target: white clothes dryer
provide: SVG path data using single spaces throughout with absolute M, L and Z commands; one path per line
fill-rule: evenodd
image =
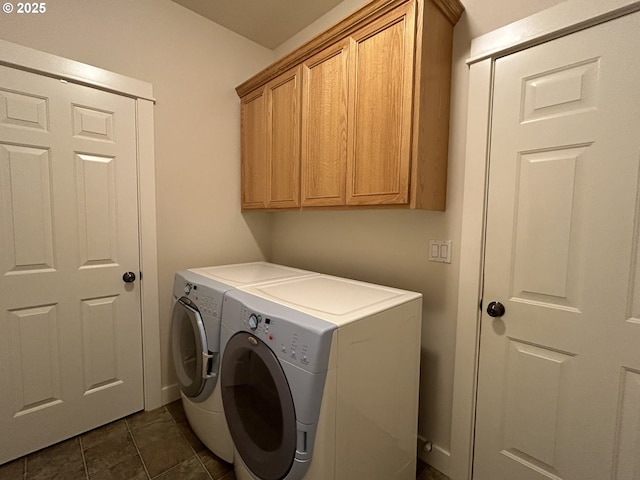
M 176 272 L 174 277 L 171 339 L 173 364 L 181 391 L 182 400 L 186 416 L 194 432 L 211 451 L 227 462 L 233 462 L 233 445 L 224 416 L 222 402 L 217 384 L 220 360 L 220 325 L 224 294 L 234 288 L 311 275 L 315 273 L 265 262 L 248 263 L 198 268 Z
M 220 385 L 225 415 L 236 450 L 234 468 L 237 480 L 355 480 L 415 480 L 421 321 L 421 294 L 335 277 L 321 275 L 234 290 L 225 295 L 222 320 Z

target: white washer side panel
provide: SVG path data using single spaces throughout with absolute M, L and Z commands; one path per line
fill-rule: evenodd
M 337 378 L 336 441 L 336 480 L 368 479 L 391 480 L 415 480 L 419 376 L 420 364 L 421 298 L 413 301 L 345 326 L 339 330 Z

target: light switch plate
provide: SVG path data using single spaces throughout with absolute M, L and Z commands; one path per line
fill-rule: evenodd
M 451 263 L 452 245 L 452 240 L 429 240 L 429 261 L 443 263 Z

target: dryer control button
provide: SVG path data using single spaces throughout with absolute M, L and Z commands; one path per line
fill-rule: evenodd
M 257 329 L 259 321 L 258 317 L 254 314 L 251 314 L 249 317 L 248 322 L 250 329 L 255 330 Z

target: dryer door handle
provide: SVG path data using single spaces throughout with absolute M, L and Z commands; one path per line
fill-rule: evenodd
M 206 352 L 202 352 L 202 370 L 201 374 L 203 379 L 209 379 L 217 377 L 217 370 L 215 366 L 218 355 L 218 353 Z

